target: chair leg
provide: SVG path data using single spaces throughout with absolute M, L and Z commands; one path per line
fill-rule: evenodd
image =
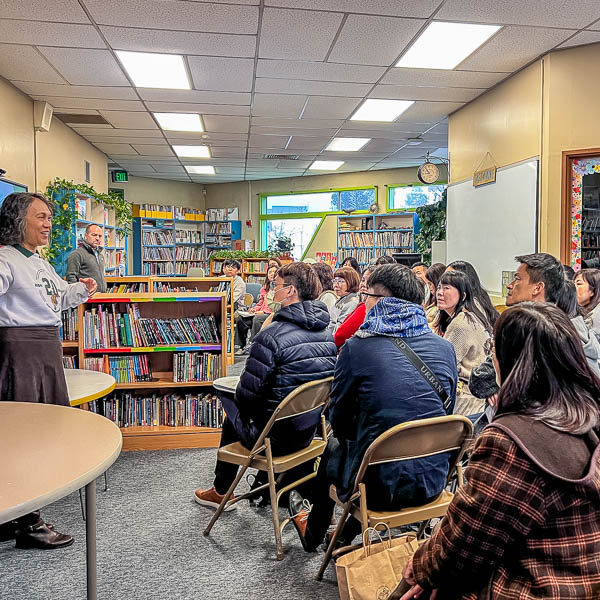
M 324 573 L 332 557 L 336 543 L 341 533 L 346 520 L 350 511 L 350 501 L 345 503 L 342 515 L 335 529 L 326 553 L 316 577 L 316 581 L 321 581 Z
M 82 489 L 80 487 L 79 492 L 80 504 L 82 513 L 82 517 L 84 521 L 86 521 L 86 517 L 85 508 L 84 504 L 83 497 Z
M 104 474 L 104 484 L 105 482 L 104 488 L 104 492 L 106 492 L 109 490 L 108 483 L 108 479 L 107 475 L 108 471 L 105 471 Z
M 273 468 L 272 457 L 269 441 L 267 439 L 267 459 L 269 482 L 270 497 L 271 503 L 273 523 L 275 535 L 277 560 L 281 561 L 284 557 L 279 518 L 278 495 L 277 496 L 275 477 Z
M 239 471 L 234 481 L 229 488 L 220 504 L 203 533 L 204 536 L 208 536 L 212 528 L 216 522 L 223 512 L 227 504 L 239 482 L 247 470 L 249 465 L 244 465 Z

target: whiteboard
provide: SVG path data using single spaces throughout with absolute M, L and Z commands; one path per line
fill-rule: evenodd
M 538 158 L 498 169 L 496 182 L 474 188 L 471 180 L 449 185 L 447 196 L 447 261 L 462 260 L 472 263 L 480 277 L 483 286 L 489 293 L 500 295 L 502 287 L 502 271 L 515 271 L 517 266 L 514 256 L 537 252 L 538 163 Z

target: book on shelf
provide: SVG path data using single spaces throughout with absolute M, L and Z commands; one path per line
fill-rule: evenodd
M 148 287 L 147 283 L 143 282 L 134 282 L 124 283 L 112 282 L 107 284 L 107 293 L 123 294 L 124 293 L 148 293 Z
M 233 207 L 229 208 L 210 208 L 206 209 L 206 217 L 207 221 L 231 221 L 238 220 L 238 213 L 239 215 L 238 207 Z
M 65 355 L 62 357 L 63 363 L 63 368 L 68 369 L 77 369 L 77 356 L 75 355 Z
M 175 235 L 175 239 L 176 243 L 195 244 L 203 244 L 203 236 L 202 232 L 193 230 L 181 229 L 176 229 Z
M 375 236 L 375 246 L 384 246 L 401 247 L 412 246 L 412 242 L 413 238 L 412 231 L 376 231 Z
M 59 333 L 60 337 L 63 341 L 77 341 L 78 317 L 76 308 L 69 308 L 61 312 L 61 325 Z
M 149 347 L 159 345 L 184 344 L 220 344 L 215 315 L 202 315 L 194 317 L 170 318 L 141 318 L 137 303 L 125 304 L 120 313 L 116 303 L 105 306 L 101 304 L 84 312 L 84 348 L 91 349 L 130 347 Z
M 189 382 L 204 382 L 211 381 L 220 377 L 220 355 L 206 352 L 189 352 L 177 352 L 173 354 L 173 380 L 178 383 Z
M 204 249 L 199 247 L 191 246 L 176 246 L 175 255 L 175 260 L 189 260 L 198 261 L 203 260 L 204 256 Z
M 143 261 L 152 261 L 156 260 L 165 261 L 173 261 L 173 248 L 151 247 L 143 246 Z
M 98 357 L 86 357 L 84 360 L 84 368 L 90 370 L 107 373 L 113 376 L 117 383 L 152 382 L 152 374 L 147 355 L 141 354 L 139 355 L 115 356 L 110 356 L 106 355 Z
M 186 426 L 216 428 L 222 427 L 224 417 L 222 408 L 219 398 L 212 394 L 163 394 L 157 393 L 142 395 L 133 394 L 128 392 L 117 392 L 108 398 L 96 400 L 89 403 L 91 411 L 104 416 L 122 428 L 138 426 L 146 427 L 155 426 L 186 427 Z
M 373 243 L 373 233 L 340 233 L 339 238 L 339 245 L 342 247 L 348 247 L 352 246 L 359 247 L 372 247 Z
M 373 251 L 371 246 L 371 248 L 359 249 L 341 249 L 340 252 L 339 264 L 342 264 L 345 259 L 349 257 L 354 257 L 358 263 L 364 265 L 369 263 L 372 259 L 372 255 Z
M 165 282 L 153 281 L 153 293 L 174 293 L 197 292 L 201 291 L 195 286 L 191 286 L 189 287 L 174 285 L 170 282 Z
M 260 261 L 247 261 L 244 263 L 245 273 L 251 273 L 256 272 L 265 273 L 268 268 L 268 260 L 262 260 Z
M 246 283 L 253 283 L 264 284 L 265 276 L 263 275 L 247 275 L 245 279 Z
M 171 275 L 175 274 L 175 268 L 173 262 L 144 262 L 143 267 L 144 275 L 155 275 L 162 276 Z
M 172 232 L 167 231 L 155 230 L 149 231 L 143 231 L 143 243 L 146 245 L 173 245 L 173 236 Z
M 228 305 L 231 301 L 231 286 L 229 280 L 220 281 L 217 285 L 209 287 L 209 292 L 224 292 L 228 295 L 226 296 Z

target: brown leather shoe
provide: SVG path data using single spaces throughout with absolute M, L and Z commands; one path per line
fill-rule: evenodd
M 40 518 L 39 522 L 34 525 L 24 527 L 16 532 L 16 548 L 23 549 L 29 549 L 33 548 L 40 549 L 51 549 L 69 546 L 74 543 L 74 538 L 69 535 L 59 533 L 50 528 Z

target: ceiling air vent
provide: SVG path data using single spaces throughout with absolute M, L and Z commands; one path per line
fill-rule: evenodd
M 97 115 L 66 114 L 56 114 L 55 112 L 54 116 L 63 122 L 69 125 L 88 125 L 92 124 L 97 125 L 109 125 L 111 124 L 102 117 L 103 116 Z
M 280 160 L 297 160 L 299 159 L 299 155 L 276 154 L 275 154 L 265 154 L 263 159 Z

